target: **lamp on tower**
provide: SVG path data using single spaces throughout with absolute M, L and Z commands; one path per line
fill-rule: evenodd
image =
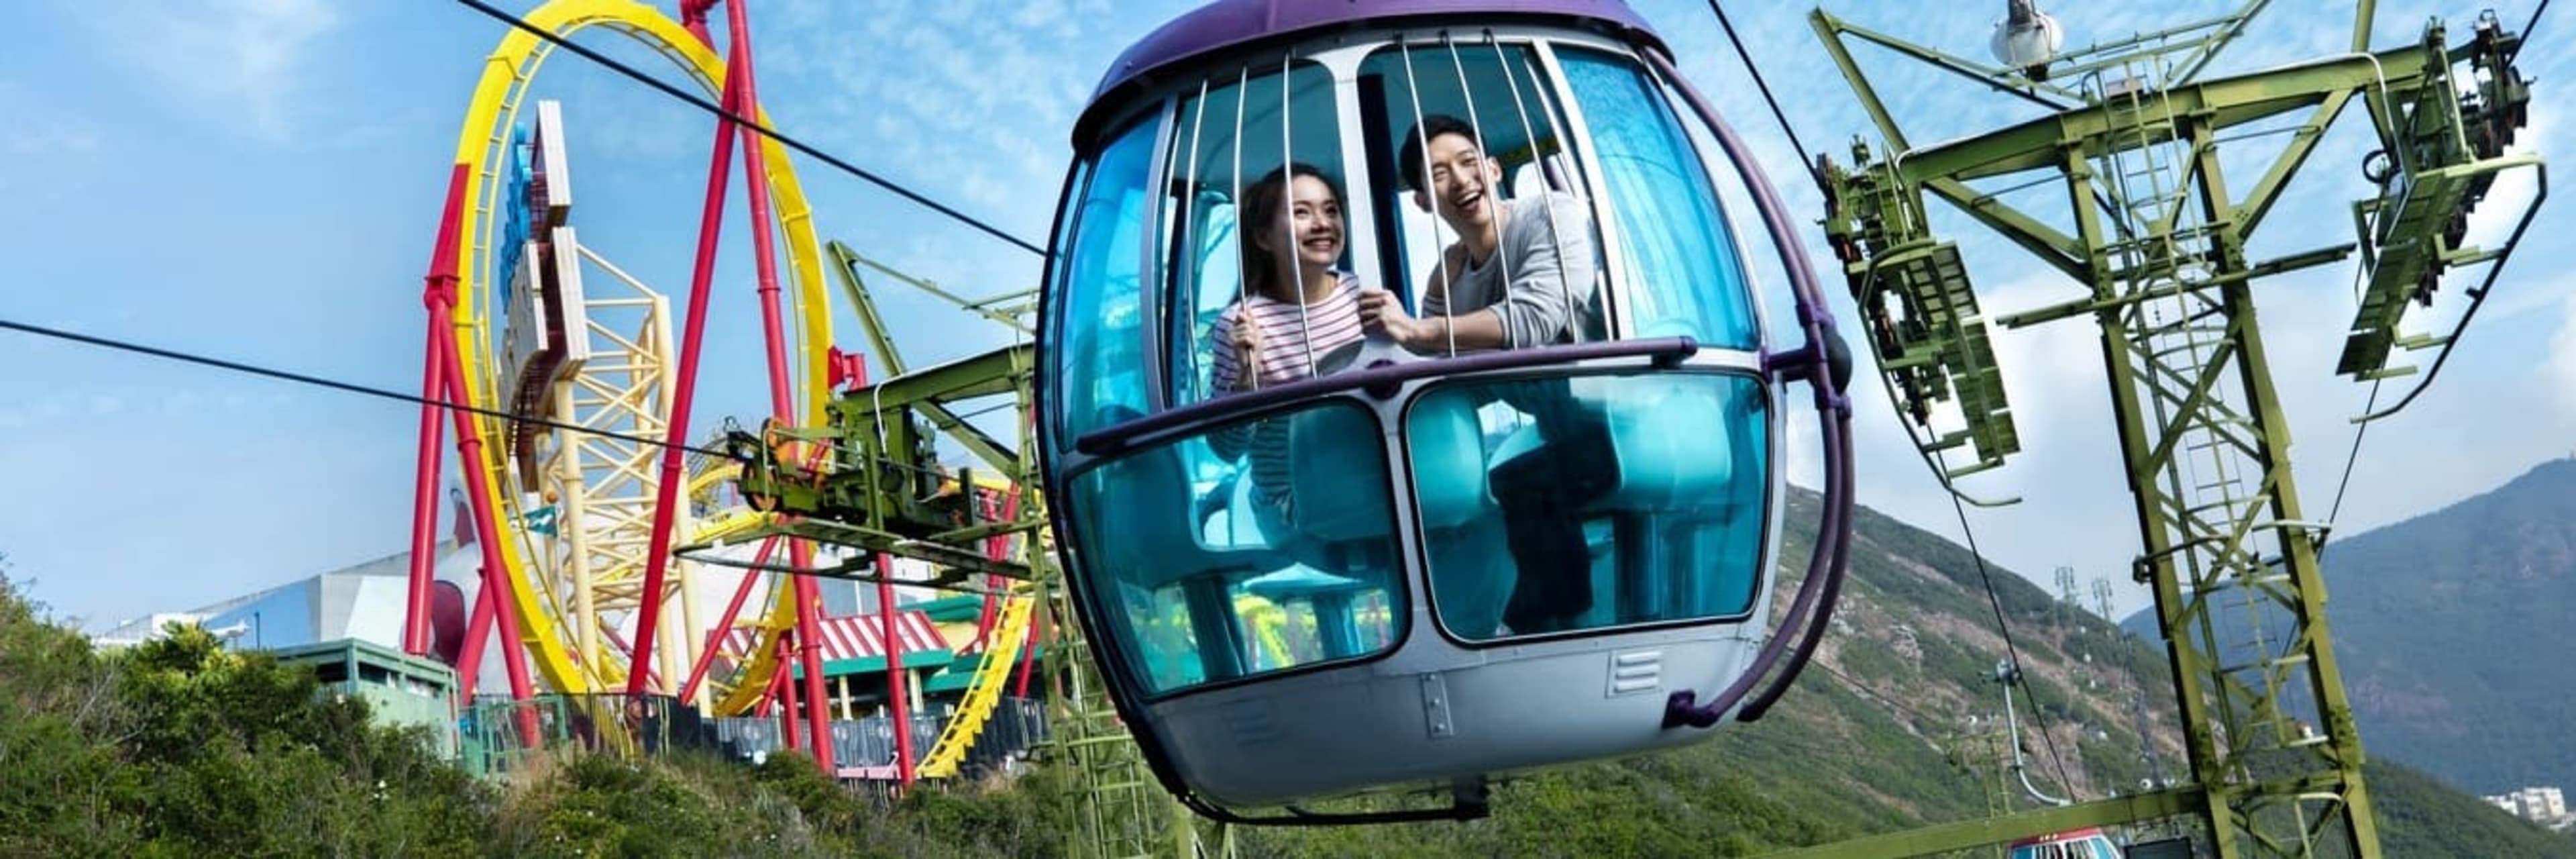
M 2063 42 L 2063 30 L 2052 17 L 2038 10 L 2034 0 L 2008 0 L 2008 16 L 1996 24 L 1991 39 L 1990 47 L 1996 59 L 2007 67 L 2020 70 L 2033 82 L 2044 81 L 2047 76 L 2047 65 Z

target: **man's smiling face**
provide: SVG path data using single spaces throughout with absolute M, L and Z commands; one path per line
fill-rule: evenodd
M 1436 134 L 1427 144 L 1430 177 L 1427 191 L 1416 190 L 1416 203 L 1428 209 L 1436 205 L 1436 213 L 1462 236 L 1488 233 L 1492 229 L 1496 203 L 1491 193 L 1492 185 L 1499 177 L 1499 170 L 1467 136 L 1453 133 Z

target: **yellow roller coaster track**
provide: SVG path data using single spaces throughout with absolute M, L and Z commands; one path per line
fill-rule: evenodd
M 958 708 L 915 773 L 921 778 L 940 778 L 952 776 L 989 721 L 1027 637 L 1027 628 L 1040 597 L 1034 592 L 1009 598 L 1002 617 L 987 640 L 982 659 Z
M 488 339 L 493 320 L 484 316 L 500 210 L 498 169 L 528 85 L 551 52 L 552 44 L 513 28 L 486 59 L 456 148 L 456 162 L 467 167 L 465 197 L 472 205 L 457 252 L 459 280 L 455 343 L 467 365 L 466 400 L 484 408 L 495 408 L 496 366 Z M 792 351 L 802 370 L 796 384 L 805 421 L 819 422 L 828 387 L 825 354 L 832 342 L 825 284 L 809 206 L 784 148 L 763 138 L 758 151 L 770 189 L 775 220 L 785 244 L 794 325 Z M 538 29 L 566 36 L 595 26 L 625 36 L 665 56 L 711 95 L 724 75 L 724 61 L 661 11 L 635 0 L 551 0 L 524 16 Z M 624 666 L 581 666 L 573 655 L 561 619 L 549 610 L 551 599 L 530 579 L 524 531 L 498 545 L 521 623 L 517 635 L 545 683 L 562 692 L 591 692 Z M 522 520 L 517 493 L 502 491 L 510 485 L 507 445 L 486 444 L 481 467 L 490 475 L 488 504 L 505 524 Z M 754 651 L 758 655 L 740 677 L 762 677 L 770 670 L 776 637 L 795 623 L 795 606 L 782 581 Z M 764 692 L 762 682 L 735 682 L 715 707 L 719 714 L 745 712 Z M 507 438 L 496 419 L 477 417 L 484 438 Z M 667 681 L 682 663 L 662 658 Z M 766 126 L 770 119 L 755 107 L 750 117 Z

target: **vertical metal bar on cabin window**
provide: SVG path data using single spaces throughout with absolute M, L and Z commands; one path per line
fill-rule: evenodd
M 1142 190 L 1146 199 L 1138 252 L 1142 261 L 1137 278 L 1139 308 L 1137 323 L 1145 393 L 1146 414 L 1157 413 L 1167 408 L 1164 338 L 1160 327 L 1153 322 L 1161 318 L 1162 303 L 1157 286 L 1160 282 L 1159 229 L 1166 195 L 1151 184 Z M 1156 142 L 1148 171 L 1149 183 L 1167 183 L 1169 162 L 1175 129 L 1175 96 L 1167 95 L 1155 109 L 1157 119 Z
M 1318 53 L 1310 58 L 1329 71 L 1341 148 L 1338 152 L 1345 178 L 1342 204 L 1345 245 L 1352 256 L 1352 272 L 1370 272 L 1382 276 L 1384 269 L 1379 243 L 1387 240 L 1376 232 L 1376 194 L 1382 191 L 1371 183 L 1369 151 L 1364 136 L 1365 122 L 1359 102 L 1358 69 L 1370 53 L 1367 47 L 1357 46 Z M 1395 284 L 1380 284 L 1381 288 L 1402 294 Z
M 1553 190 L 1547 187 L 1546 175 L 1547 171 L 1546 158 L 1535 130 L 1529 121 L 1528 108 L 1521 96 L 1517 78 L 1511 73 L 1511 62 L 1502 45 L 1488 32 L 1487 43 L 1492 47 L 1507 90 L 1511 94 L 1514 108 L 1531 151 L 1531 165 L 1538 178 L 1541 214 L 1547 223 L 1550 240 L 1556 250 L 1554 257 L 1559 283 L 1564 292 L 1565 314 L 1563 318 L 1571 341 L 1580 342 L 1583 338 L 1579 326 L 1579 304 L 1598 287 L 1597 268 L 1594 283 L 1574 284 L 1566 273 L 1564 234 L 1554 215 L 1555 207 L 1549 197 Z
M 1597 210 L 1599 203 L 1586 182 L 1595 174 L 1576 160 L 1575 150 L 1588 147 L 1589 139 L 1575 136 L 1569 132 L 1563 112 L 1564 96 L 1557 99 L 1560 103 L 1552 107 L 1547 82 L 1535 64 L 1536 48 L 1534 43 L 1521 45 L 1518 62 L 1529 77 L 1532 92 L 1538 99 L 1541 111 L 1562 151 L 1568 158 L 1575 175 L 1567 177 L 1567 192 L 1581 202 L 1595 226 L 1594 254 L 1605 262 L 1609 257 L 1608 246 L 1600 241 L 1597 227 L 1606 217 Z M 1596 267 L 1594 288 L 1602 303 L 1603 339 L 1613 339 L 1611 319 L 1616 290 L 1608 286 L 1617 282 L 1606 267 Z M 1541 160 L 1542 179 L 1551 165 Z
M 1455 316 L 1455 308 L 1451 298 L 1456 272 L 1448 267 L 1445 249 L 1440 238 L 1442 221 L 1438 214 L 1441 202 L 1433 190 L 1428 136 L 1416 141 L 1421 161 L 1416 189 L 1430 202 L 1428 223 L 1432 233 L 1432 251 L 1436 265 L 1441 273 L 1440 291 L 1443 316 Z M 1398 33 L 1394 38 L 1406 76 L 1407 93 L 1413 116 L 1409 125 L 1415 129 L 1420 128 L 1424 120 L 1418 84 L 1406 34 Z M 1447 336 L 1447 356 L 1457 355 L 1453 328 L 1444 322 L 1444 331 Z M 1422 315 L 1423 305 L 1431 296 L 1426 289 L 1417 300 L 1415 308 L 1417 318 Z
M 1578 167 L 1588 185 L 1593 220 L 1599 240 L 1604 276 L 1605 327 L 1608 339 L 1618 339 L 1635 330 L 1625 300 L 1625 290 L 1634 285 L 1634 275 L 1625 264 L 1623 239 L 1614 213 L 1619 202 L 1612 197 L 1593 146 L 1574 147 Z M 1575 98 L 1551 40 L 1535 41 L 1540 67 L 1561 101 L 1571 141 L 1591 142 L 1593 138 L 1579 98 Z
M 1181 218 L 1175 225 L 1175 244 L 1185 256 L 1185 263 L 1174 276 L 1172 293 L 1181 309 L 1181 326 L 1186 342 L 1189 367 L 1188 379 L 1193 401 L 1203 398 L 1208 392 L 1198 389 L 1197 363 L 1200 359 L 1196 319 L 1198 306 L 1199 240 L 1196 204 L 1200 197 L 1197 177 L 1198 155 L 1204 136 L 1204 117 L 1208 92 L 1208 79 L 1201 78 L 1190 128 L 1189 173 L 1182 190 L 1186 196 Z
M 1235 320 L 1228 328 L 1253 324 L 1247 297 L 1249 274 L 1242 266 L 1242 244 L 1245 240 L 1242 189 L 1243 182 L 1242 171 L 1243 132 L 1248 95 L 1248 64 L 1238 71 L 1238 81 L 1234 88 L 1237 111 L 1233 133 L 1230 137 L 1234 148 L 1233 167 L 1230 177 L 1231 192 L 1229 198 L 1230 213 L 1237 250 L 1237 288 Z M 1258 390 L 1261 380 L 1253 361 L 1239 357 L 1237 385 L 1243 390 Z M 1234 348 L 1231 343 L 1220 344 L 1219 348 Z
M 1286 243 L 1273 254 L 1275 263 L 1285 269 L 1285 281 L 1292 291 L 1298 315 L 1301 345 L 1307 376 L 1315 375 L 1316 369 L 1309 313 L 1305 299 L 1299 255 L 1299 242 L 1294 221 L 1294 165 L 1296 161 L 1293 150 L 1293 72 L 1295 65 L 1295 51 L 1291 47 L 1281 60 L 1281 113 L 1282 137 L 1280 201 L 1281 212 L 1279 225 L 1285 233 Z
M 1508 226 L 1502 217 L 1504 203 L 1499 197 L 1495 183 L 1501 179 L 1487 180 L 1479 178 L 1484 187 L 1485 205 L 1492 209 L 1489 219 L 1494 225 L 1496 246 L 1491 260 L 1501 268 L 1502 291 L 1487 307 L 1492 309 L 1504 339 L 1504 348 L 1520 348 L 1525 345 L 1541 345 L 1519 343 L 1516 328 L 1506 311 L 1510 309 L 1510 290 L 1513 280 L 1510 261 L 1502 246 L 1502 232 Z M 1494 165 L 1494 172 L 1501 174 L 1502 168 L 1490 148 L 1490 138 L 1483 133 L 1471 86 L 1464 71 L 1463 62 L 1449 33 L 1443 31 L 1440 37 L 1441 46 L 1449 55 L 1458 83 L 1479 160 Z M 1453 316 L 1457 315 L 1455 306 L 1443 306 Z

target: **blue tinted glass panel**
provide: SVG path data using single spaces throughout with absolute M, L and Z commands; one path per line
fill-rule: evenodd
M 1147 403 L 1141 320 L 1141 282 L 1150 167 L 1158 124 L 1151 115 L 1127 128 L 1102 152 L 1085 186 L 1075 194 L 1068 216 L 1071 226 L 1056 287 L 1063 297 L 1057 312 L 1056 376 L 1058 444 L 1069 447 L 1077 436 L 1106 425 L 1109 413 L 1142 413 Z
M 1435 46 L 1387 47 L 1372 52 L 1359 69 L 1362 90 L 1383 93 L 1375 105 L 1363 100 L 1363 110 L 1376 109 L 1390 148 L 1387 183 L 1376 188 L 1376 198 L 1394 233 L 1380 246 L 1392 260 L 1389 289 L 1408 296 L 1415 313 L 1468 313 L 1492 304 L 1460 302 L 1455 308 L 1433 301 L 1424 290 L 1447 261 L 1443 250 L 1460 241 L 1459 228 L 1433 213 L 1401 177 L 1403 163 L 1421 163 L 1428 153 L 1402 145 L 1427 117 L 1446 116 L 1468 124 L 1494 173 L 1489 189 L 1508 205 L 1549 225 L 1541 244 L 1546 262 L 1534 272 L 1515 255 L 1497 258 L 1522 290 L 1564 296 L 1537 306 L 1567 308 L 1561 321 L 1532 320 L 1529 342 L 1590 341 L 1607 336 L 1601 290 L 1601 246 L 1589 184 L 1571 147 L 1558 91 L 1542 77 L 1533 49 L 1526 45 L 1486 43 L 1449 49 Z M 1425 169 L 1424 184 L 1436 187 L 1448 170 L 1433 165 Z
M 1283 144 L 1294 161 L 1319 173 L 1333 204 L 1311 204 L 1307 218 L 1324 218 L 1337 225 L 1333 270 L 1352 273 L 1352 249 L 1368 239 L 1366 227 L 1347 218 L 1352 174 L 1342 163 L 1342 132 L 1332 72 L 1315 63 L 1298 63 L 1284 77 L 1277 68 L 1241 79 L 1220 75 L 1202 96 L 1192 89 L 1177 100 L 1169 182 L 1174 192 L 1163 211 L 1167 261 L 1166 339 L 1171 361 L 1169 402 L 1176 407 L 1216 396 L 1219 320 L 1256 301 L 1258 284 L 1246 284 L 1245 264 L 1281 263 L 1262 243 L 1247 248 L 1237 221 L 1276 231 L 1295 216 L 1279 210 L 1258 217 L 1238 212 L 1238 203 L 1248 199 L 1282 167 Z M 1324 333 L 1301 323 L 1302 339 L 1320 353 L 1358 336 L 1330 324 L 1347 316 L 1339 301 L 1325 301 L 1311 308 Z M 1286 204 L 1310 190 L 1301 187 L 1294 193 L 1259 194 Z M 1374 286 L 1373 272 L 1360 277 Z
M 1346 403 L 1331 402 L 1231 424 L 1121 457 L 1075 477 L 1070 509 L 1080 537 L 1076 571 L 1127 669 L 1155 696 L 1215 682 L 1381 653 L 1393 646 L 1403 612 L 1388 471 L 1376 424 L 1368 412 Z
M 1407 411 L 1406 440 L 1429 567 L 1432 605 L 1444 629 L 1463 640 L 1476 640 L 1679 620 L 1736 617 L 1750 612 L 1762 584 L 1770 478 L 1767 407 L 1760 381 L 1748 375 L 1664 373 L 1447 384 L 1429 391 Z
M 1585 118 L 1602 172 L 1603 190 L 1619 231 L 1616 257 L 1624 266 L 1629 281 L 1618 286 L 1636 337 L 1689 335 L 1708 345 L 1754 349 L 1757 330 L 1743 267 L 1708 174 L 1669 104 L 1633 59 L 1590 51 L 1561 49 L 1559 53 L 1567 82 Z

